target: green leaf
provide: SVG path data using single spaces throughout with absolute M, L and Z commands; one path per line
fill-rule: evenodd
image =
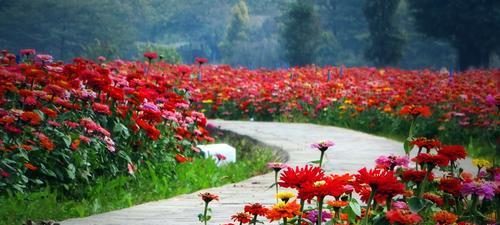
M 409 207 L 412 212 L 417 213 L 422 210 L 425 206 L 425 202 L 426 203 L 424 199 L 416 197 L 413 197 L 409 199 L 408 202 Z
M 320 160 L 317 160 L 313 161 L 308 162 L 314 164 L 319 164 Z
M 69 164 L 66 170 L 67 173 L 69 178 L 73 180 L 75 179 L 76 169 L 74 165 L 73 164 Z
M 361 216 L 361 207 L 359 203 L 358 203 L 356 199 L 353 198 L 349 203 L 349 206 L 356 216 Z
M 62 135 L 61 137 L 63 140 L 66 146 L 66 147 L 70 147 L 71 143 L 71 137 L 70 137 L 67 135 Z

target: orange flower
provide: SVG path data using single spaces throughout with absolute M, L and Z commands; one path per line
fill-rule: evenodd
M 432 114 L 430 108 L 427 106 L 422 106 L 408 105 L 404 105 L 399 112 L 400 115 L 411 115 L 415 117 L 416 117 L 420 115 L 424 117 L 430 117 Z
M 433 218 L 436 222 L 439 225 L 449 225 L 453 224 L 457 221 L 458 217 L 458 216 L 445 210 L 443 210 L 434 214 Z
M 327 203 L 328 205 L 336 208 L 340 208 L 348 205 L 348 202 L 344 201 L 335 201 L 329 200 L 331 201 L 327 201 Z
M 274 205 L 268 212 L 266 217 L 271 221 L 275 221 L 280 220 L 283 218 L 292 218 L 300 214 L 300 205 L 295 201 L 291 201 L 293 202 L 284 203 L 286 202 L 280 202 Z
M 30 163 L 24 163 L 24 166 L 28 169 L 32 171 L 34 171 L 38 170 L 38 167 L 35 166 Z
M 23 112 L 20 117 L 23 121 L 31 123 L 29 124 L 31 125 L 39 125 L 42 119 L 37 113 L 33 112 Z

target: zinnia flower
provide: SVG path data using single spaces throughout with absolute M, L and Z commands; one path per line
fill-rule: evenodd
M 490 161 L 486 159 L 480 158 L 475 158 L 477 159 L 473 159 L 472 162 L 473 165 L 479 168 L 488 168 L 492 167 L 492 165 Z
M 244 211 L 253 215 L 264 216 L 265 216 L 268 210 L 268 209 L 263 206 L 263 205 L 259 203 L 255 203 L 253 204 L 249 204 L 245 205 L 244 210 Z
M 277 194 L 275 196 L 276 199 L 280 199 L 281 201 L 288 202 L 289 199 L 290 201 L 290 199 L 295 197 L 296 196 L 295 193 L 287 191 L 283 192 L 280 192 Z
M 274 205 L 268 212 L 266 216 L 271 222 L 274 221 L 280 220 L 284 218 L 288 218 L 289 219 L 294 217 L 300 214 L 300 205 L 295 201 L 284 203 L 286 202 L 280 202 Z
M 483 197 L 490 200 L 495 196 L 495 191 L 496 185 L 491 182 L 477 181 L 473 181 L 475 182 L 464 183 L 462 186 L 461 191 L 462 195 L 467 196 L 467 195 L 474 194 L 480 197 Z
M 334 146 L 334 142 L 329 140 L 324 140 L 326 141 L 320 141 L 322 142 L 315 143 L 310 146 L 313 148 L 315 148 L 323 152 L 324 151 L 325 151 L 330 147 Z
M 279 185 L 286 188 L 292 188 L 299 189 L 307 183 L 313 183 L 317 181 L 322 180 L 324 176 L 323 170 L 317 167 L 307 165 L 299 169 L 298 165 L 295 169 L 289 168 L 283 171 L 280 177 Z
M 252 220 L 252 216 L 249 214 L 245 212 L 240 212 L 236 214 L 231 216 L 231 219 L 235 222 L 240 222 L 240 224 L 244 224 L 248 223 Z
M 376 160 L 377 167 L 380 168 L 389 170 L 393 170 L 395 167 L 399 166 L 404 167 L 408 167 L 409 161 L 409 157 L 407 156 L 399 156 L 392 155 L 388 156 L 381 156 L 378 158 Z
M 418 184 L 419 183 L 421 183 L 425 177 L 426 171 L 419 170 L 419 171 L 413 169 L 409 169 L 402 172 L 402 180 L 407 181 L 411 181 Z M 434 180 L 434 176 L 432 172 L 431 172 L 428 177 L 428 181 L 430 181 Z
M 400 115 L 410 115 L 414 117 L 416 117 L 420 115 L 424 117 L 430 117 L 432 113 L 431 112 L 430 108 L 427 106 L 422 106 L 408 105 L 404 105 L 399 112 Z
M 458 216 L 452 213 L 445 210 L 441 210 L 443 211 L 436 212 L 433 217 L 434 221 L 438 224 L 435 225 L 453 225 L 458 220 Z
M 146 52 L 145 54 L 144 52 L 144 57 L 151 61 L 151 60 L 156 59 L 158 58 L 158 54 L 155 52 Z
M 214 200 L 219 200 L 219 196 L 217 196 L 217 195 L 206 192 L 204 193 L 200 193 L 199 195 L 202 199 L 204 202 L 208 203 Z
M 455 196 L 458 196 L 462 187 L 460 179 L 451 177 L 449 178 L 441 178 L 439 182 L 439 189 L 447 193 L 451 194 Z
M 278 172 L 283 169 L 288 167 L 289 166 L 283 163 L 277 162 L 269 162 L 268 164 L 267 162 L 267 167 L 274 170 L 276 172 Z
M 465 159 L 467 155 L 467 153 L 464 147 L 460 145 L 446 145 L 448 146 L 443 146 L 438 150 L 438 154 L 446 157 L 451 161 L 455 161 L 458 159 Z
M 435 167 L 436 166 L 442 166 L 440 167 L 447 166 L 449 163 L 449 159 L 446 157 L 442 155 L 435 155 L 424 153 L 419 154 L 419 155 L 412 159 L 412 161 L 415 161 L 416 163 L 423 164 L 427 164 L 431 169 Z
M 422 219 L 418 214 L 410 212 L 409 210 L 405 210 L 395 209 L 386 212 L 386 217 L 389 221 L 392 224 L 411 225 L 416 224 L 422 221 Z
M 312 210 L 314 211 L 310 211 L 307 215 L 307 217 L 313 224 L 317 224 L 318 220 L 318 216 L 319 212 L 318 210 Z M 332 214 L 330 212 L 326 211 L 322 211 L 322 222 L 326 222 L 327 220 L 332 218 Z

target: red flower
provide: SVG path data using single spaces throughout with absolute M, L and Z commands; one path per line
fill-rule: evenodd
M 438 206 L 440 206 L 444 205 L 444 200 L 439 196 L 435 194 L 429 193 L 424 193 L 422 197 L 425 199 L 429 200 L 433 202 Z
M 420 170 L 419 171 L 412 169 L 407 170 L 403 171 L 402 176 L 402 180 L 407 181 L 411 181 L 415 183 L 419 183 L 423 181 L 424 177 L 425 177 L 426 171 Z M 428 178 L 429 182 L 430 181 L 434 180 L 434 176 L 432 172 L 431 172 Z
M 416 224 L 422 221 L 422 218 L 417 214 L 413 213 L 408 210 L 404 210 L 394 209 L 396 210 L 391 210 L 386 212 L 386 217 L 389 221 L 391 224 L 395 224 L 408 225 Z
M 201 57 L 196 57 L 195 60 L 195 62 L 199 64 L 203 64 L 208 62 L 208 59 Z
M 148 60 L 158 59 L 156 58 L 158 58 L 158 54 L 155 52 L 146 52 L 145 54 L 144 52 L 144 57 L 148 58 Z
M 219 196 L 217 196 L 217 195 L 206 192 L 204 193 L 200 193 L 199 195 L 202 199 L 204 202 L 208 203 L 214 200 L 219 200 Z
M 382 170 L 380 169 L 375 169 L 367 170 L 366 167 L 358 171 L 358 174 L 354 176 L 356 176 L 356 182 L 359 184 L 365 184 L 369 185 L 372 189 L 376 189 L 377 190 L 381 188 L 386 185 L 393 183 L 398 183 L 393 171 Z
M 110 115 L 113 113 L 110 110 L 108 105 L 97 103 L 93 103 L 92 106 L 93 110 L 99 113 L 101 113 L 106 115 Z
M 404 105 L 399 112 L 400 115 L 410 115 L 416 117 L 420 115 L 424 117 L 428 117 L 431 116 L 431 111 L 429 107 L 427 106 L 422 106 L 408 105 Z
M 303 186 L 308 183 L 313 183 L 317 181 L 322 180 L 324 176 L 324 173 L 322 169 L 318 167 L 310 166 L 306 165 L 305 167 L 299 168 L 298 165 L 295 169 L 289 168 L 283 171 L 280 177 L 280 181 L 278 184 L 283 187 L 288 188 L 292 188 L 299 189 Z
M 253 204 L 249 204 L 245 205 L 244 210 L 246 212 L 253 215 L 265 216 L 268 210 L 268 209 L 263 206 L 263 205 L 259 203 L 255 203 Z
M 422 164 L 426 163 L 433 166 L 447 166 L 449 162 L 448 158 L 442 155 L 435 155 L 424 153 L 419 154 L 419 155 L 412 159 L 412 161 Z
M 435 148 L 437 148 L 441 146 L 441 142 L 439 140 L 435 139 L 428 139 L 424 137 L 420 137 L 413 139 L 410 143 L 411 145 L 415 145 L 419 148 L 425 148 L 428 150 Z
M 458 159 L 465 159 L 467 155 L 467 153 L 464 147 L 460 145 L 446 145 L 448 146 L 443 146 L 438 150 L 438 154 L 441 155 L 445 156 L 447 158 L 451 161 L 455 161 Z
M 42 119 L 37 113 L 33 112 L 23 112 L 21 115 L 20 119 L 26 122 L 28 122 L 32 125 L 38 125 L 40 124 Z
M 232 220 L 235 222 L 240 222 L 241 224 L 245 224 L 250 222 L 252 218 L 250 214 L 244 212 L 240 212 L 236 214 L 231 216 Z
M 181 65 L 177 67 L 177 72 L 183 75 L 185 75 L 191 73 L 191 69 L 187 66 L 185 65 Z
M 451 177 L 449 178 L 441 178 L 441 180 L 439 182 L 439 189 L 447 193 L 451 194 L 455 196 L 458 196 L 462 187 L 460 179 Z
M 184 163 L 192 160 L 191 158 L 187 157 L 184 156 L 180 154 L 176 154 L 175 156 L 175 160 L 176 159 L 178 163 Z
M 3 170 L 0 171 L 0 176 L 5 177 L 3 178 L 7 178 L 11 176 L 10 173 L 7 172 Z
M 272 221 L 275 221 L 280 220 L 283 218 L 292 218 L 298 215 L 300 215 L 300 205 L 295 201 L 291 201 L 293 202 L 280 202 L 274 205 L 268 212 L 266 216 L 266 217 Z
M 21 51 L 20 49 L 20 54 L 24 56 L 25 55 L 34 55 L 36 54 L 36 50 L 34 49 L 22 49 Z
M 24 163 L 24 166 L 28 169 L 32 171 L 35 171 L 39 169 L 38 167 L 33 165 L 30 163 Z

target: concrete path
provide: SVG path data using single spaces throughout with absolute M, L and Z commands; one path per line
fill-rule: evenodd
M 346 129 L 328 126 L 315 125 L 311 124 L 233 121 L 214 120 L 210 122 L 223 129 L 251 137 L 265 144 L 281 148 L 289 154 L 288 164 L 292 166 L 303 165 L 311 161 L 319 160 L 319 151 L 310 148 L 310 144 L 319 141 L 328 139 L 334 141 L 336 145 L 326 153 L 325 169 L 330 172 L 340 173 L 349 172 L 354 173 L 364 166 L 371 168 L 375 165 L 374 161 L 378 156 L 392 154 L 401 155 L 405 154 L 401 143 L 388 139 Z M 274 189 L 267 190 L 274 181 L 273 172 L 265 175 L 258 176 L 242 182 L 204 190 L 159 201 L 146 203 L 126 209 L 109 212 L 84 218 L 71 219 L 61 222 L 65 225 L 192 225 L 200 225 L 197 215 L 202 212 L 203 204 L 197 194 L 203 192 L 210 192 L 220 196 L 220 201 L 211 202 L 213 219 L 208 224 L 217 225 L 231 222 L 230 216 L 237 212 L 243 211 L 244 204 L 259 202 L 266 205 L 274 204 Z M 466 168 L 472 168 L 470 160 L 463 162 Z

